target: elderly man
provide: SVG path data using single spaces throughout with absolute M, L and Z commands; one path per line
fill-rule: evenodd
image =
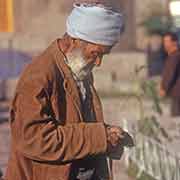
M 30 65 L 28 65 L 22 74 L 18 83 L 10 111 L 10 117 L 12 140 L 11 152 L 6 175 L 6 180 L 105 180 L 109 179 L 108 168 L 106 158 L 107 155 L 117 151 L 124 141 L 125 132 L 121 128 L 109 126 L 104 123 L 100 101 L 93 85 L 92 69 L 96 66 L 100 66 L 104 54 L 108 54 L 113 46 L 117 42 L 122 26 L 122 16 L 110 8 L 106 8 L 101 5 L 78 4 L 74 4 L 74 8 L 67 20 L 67 31 L 62 39 L 57 39 L 39 56 L 34 59 Z
M 180 91 L 179 93 L 180 87 L 180 53 L 178 41 L 178 38 L 176 34 L 171 32 L 169 32 L 164 35 L 163 42 L 164 47 L 168 55 L 168 57 L 166 60 L 165 66 L 163 72 L 162 81 L 160 91 L 160 96 L 170 96 L 172 99 L 171 111 L 171 115 L 174 117 L 176 116 L 180 116 Z

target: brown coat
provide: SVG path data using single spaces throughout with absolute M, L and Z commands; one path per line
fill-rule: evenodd
M 11 151 L 6 176 L 6 180 L 66 180 L 73 179 L 74 168 L 76 167 L 77 162 L 82 162 L 88 157 L 89 159 L 93 158 L 94 162 L 93 166 L 96 166 L 96 170 L 102 173 L 107 177 L 107 163 L 104 154 L 107 148 L 106 135 L 103 120 L 102 110 L 100 102 L 92 83 L 90 83 L 93 105 L 96 117 L 95 122 L 91 123 L 85 123 L 81 111 L 81 103 L 77 86 L 74 80 L 73 80 L 71 72 L 64 62 L 64 57 L 58 46 L 57 39 L 44 53 L 35 59 L 33 61 L 24 71 L 18 83 L 10 112 L 10 117 L 12 140 Z M 101 161 L 104 163 L 100 165 Z

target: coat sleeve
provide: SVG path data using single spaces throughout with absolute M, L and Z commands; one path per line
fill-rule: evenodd
M 14 100 L 12 109 L 14 116 L 11 121 L 12 133 L 12 138 L 17 149 L 27 157 L 33 160 L 49 162 L 58 162 L 62 163 L 67 162 L 86 157 L 105 153 L 107 148 L 106 135 L 105 128 L 103 123 L 79 123 L 64 125 L 64 126 L 57 124 L 57 121 L 50 116 L 50 113 L 48 114 L 48 95 L 47 96 L 48 81 L 42 79 L 42 76 L 38 77 L 38 75 L 36 78 L 27 80 L 23 80 L 16 93 L 16 97 Z
M 168 58 L 166 61 L 164 68 L 162 77 L 162 81 L 161 86 L 164 91 L 165 89 L 165 91 L 168 95 L 175 84 L 177 76 L 178 71 L 179 61 L 180 61 L 179 56 L 173 56 L 175 57 Z

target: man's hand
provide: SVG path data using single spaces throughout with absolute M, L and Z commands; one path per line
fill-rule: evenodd
M 107 134 L 107 138 L 108 144 L 114 147 L 117 146 L 124 137 L 124 130 L 123 132 L 122 128 L 114 126 L 107 126 L 106 129 Z
M 107 155 L 112 159 L 118 159 L 118 161 L 121 157 L 124 151 L 124 147 L 122 141 L 123 143 L 124 136 L 124 132 L 122 128 L 114 126 L 108 126 L 106 127 L 107 137 L 108 146 L 107 151 Z
M 108 147 L 107 152 L 108 156 L 112 158 L 113 159 L 120 159 L 124 151 L 124 147 L 132 147 L 134 146 L 134 142 L 131 136 L 121 128 L 116 126 L 106 126 L 107 137 Z

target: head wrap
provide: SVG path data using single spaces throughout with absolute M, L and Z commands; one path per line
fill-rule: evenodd
M 121 31 L 123 26 L 123 17 L 121 13 L 116 12 L 109 8 L 105 8 L 104 6 L 95 5 L 83 4 L 74 4 L 74 8 L 71 13 L 67 20 L 67 32 L 71 37 L 84 40 L 90 42 L 97 44 L 111 46 L 117 43 Z

